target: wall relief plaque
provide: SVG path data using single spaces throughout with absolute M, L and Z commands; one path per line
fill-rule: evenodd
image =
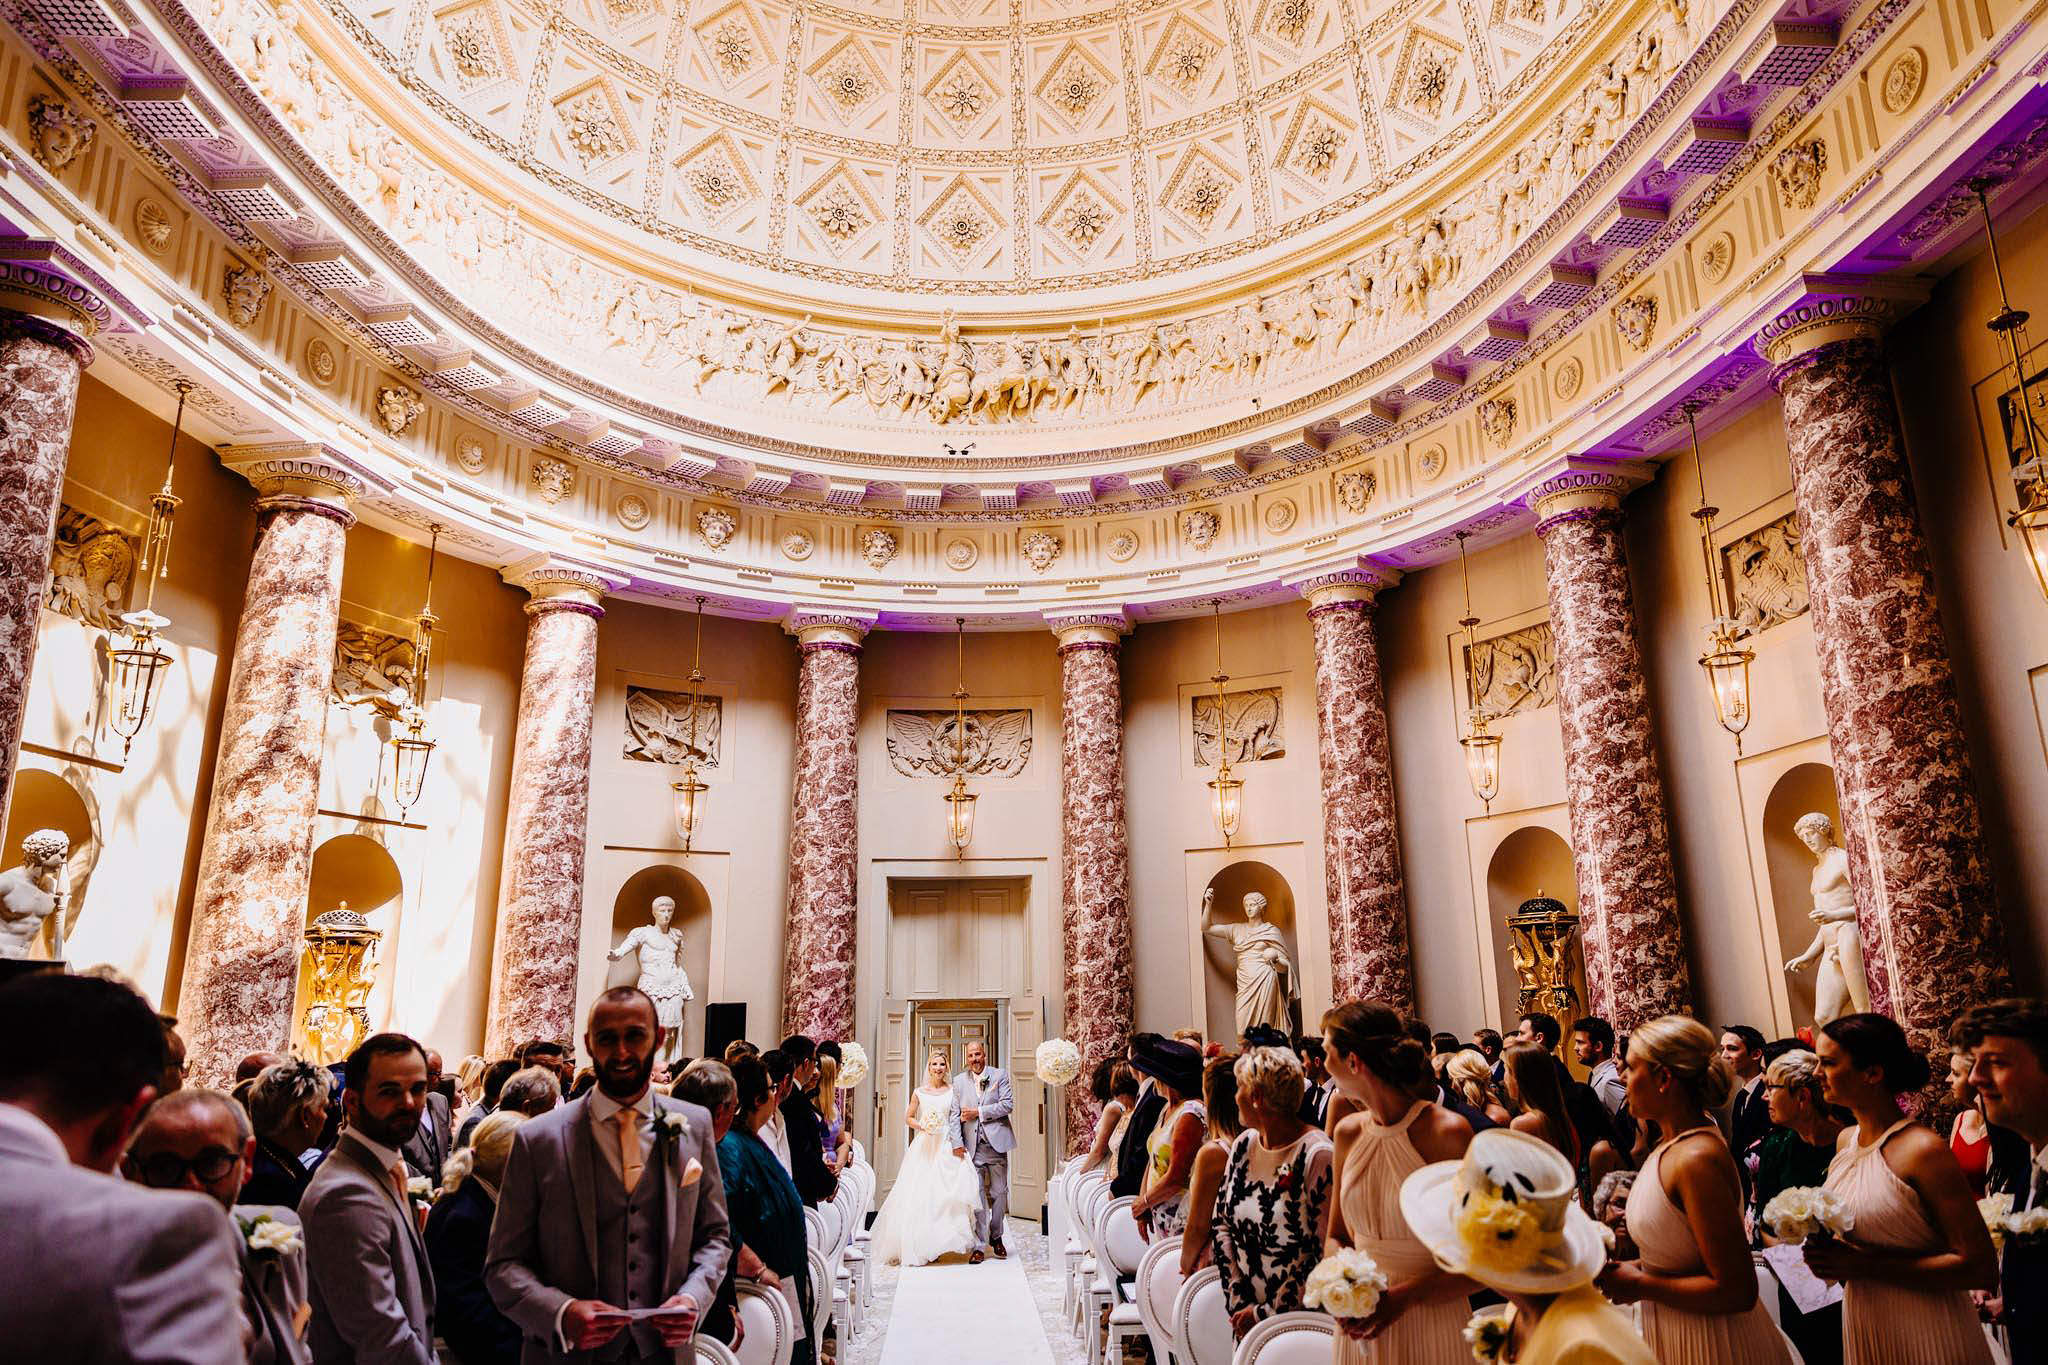
M 60 507 L 45 599 L 46 607 L 90 626 L 112 631 L 120 628 L 119 616 L 130 607 L 140 540 L 83 511 L 65 505 Z
M 701 766 L 718 767 L 722 745 L 722 698 L 705 694 L 698 702 L 694 748 L 691 744 L 691 698 L 688 693 L 631 685 L 626 686 L 626 732 L 623 754 L 627 759 L 678 765 L 693 757 Z
M 1216 767 L 1219 741 L 1227 745 L 1228 760 L 1235 764 L 1285 756 L 1280 687 L 1271 687 L 1225 693 L 1220 702 L 1213 693 L 1198 695 L 1191 699 L 1195 766 Z
M 415 674 L 415 648 L 412 639 L 345 619 L 338 626 L 330 702 L 345 705 L 367 705 L 387 714 L 397 715 L 408 702 Z
M 1801 545 L 1801 536 L 1795 513 L 1790 512 L 1724 546 L 1721 552 L 1732 614 L 1745 634 L 1753 634 L 1805 614 L 1810 606 Z
M 1494 718 L 1556 704 L 1555 645 L 1548 621 L 1477 642 L 1466 652 L 1468 694 L 1472 704 Z
M 905 777 L 951 777 L 956 770 L 969 777 L 1016 778 L 1025 770 L 1032 748 L 1031 711 L 1020 709 L 966 711 L 964 736 L 956 725 L 956 715 L 950 710 L 889 710 L 886 717 L 886 742 L 892 768 Z

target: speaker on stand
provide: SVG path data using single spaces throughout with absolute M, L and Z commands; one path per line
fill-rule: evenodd
M 728 1043 L 746 1038 L 746 1004 L 742 1002 L 707 1003 L 705 1010 L 705 1039 L 702 1056 L 722 1060 Z

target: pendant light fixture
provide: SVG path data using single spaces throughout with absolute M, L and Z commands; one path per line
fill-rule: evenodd
M 695 596 L 696 615 L 695 646 L 692 669 L 689 676 L 690 688 L 688 737 L 683 770 L 680 779 L 671 783 L 675 829 L 683 844 L 682 853 L 690 854 L 695 832 L 701 820 L 708 785 L 699 779 L 696 761 L 704 676 L 701 670 L 702 630 L 706 597 Z
M 1463 748 L 1468 778 L 1475 793 L 1489 815 L 1491 800 L 1498 795 L 1500 781 L 1502 736 L 1492 733 L 1491 718 L 1472 693 L 1471 659 L 1475 645 L 1474 631 L 1480 620 L 1472 612 L 1466 542 L 1470 533 L 1461 529 L 1457 534 L 1466 613 L 1459 623 L 1464 631 L 1464 654 L 1467 691 L 1471 703 L 1467 716 L 1467 727 L 1459 742 Z
M 430 524 L 430 542 L 423 605 L 416 623 L 412 683 L 401 716 L 402 731 L 394 731 L 390 742 L 394 756 L 393 793 L 402 819 L 420 799 L 437 742 L 426 733 L 427 686 L 431 666 L 432 634 L 439 620 L 432 610 L 431 599 L 440 525 Z
M 947 804 L 946 821 L 947 838 L 957 858 L 962 857 L 973 836 L 977 795 L 969 791 L 965 777 L 966 760 L 966 729 L 964 704 L 969 695 L 964 683 L 964 617 L 956 617 L 956 675 L 954 733 L 954 770 L 951 788 L 943 798 Z
M 1755 652 L 1742 644 L 1742 629 L 1724 595 L 1722 576 L 1716 571 L 1713 520 L 1720 510 L 1707 502 L 1696 425 L 1697 405 L 1689 404 L 1684 408 L 1701 500 L 1692 516 L 1700 522 L 1702 551 L 1712 619 L 1708 627 L 1708 644 L 1699 661 L 1706 673 L 1718 723 L 1735 737 L 1737 755 L 1741 754 L 1741 735 L 1751 717 L 1749 668 Z
M 136 574 L 144 586 L 143 606 L 120 616 L 123 629 L 119 646 L 112 634 L 107 639 L 112 697 L 108 720 L 113 730 L 122 737 L 124 762 L 134 739 L 152 716 L 159 682 L 170 661 L 160 635 L 172 623 L 154 610 L 154 593 L 158 580 L 166 576 L 175 515 L 181 500 L 173 491 L 173 477 L 184 408 L 193 384 L 181 380 L 173 386 L 178 396 L 164 482 L 151 500 L 149 519 Z
M 1216 685 L 1217 776 L 1206 784 L 1211 792 L 1212 817 L 1228 849 L 1241 824 L 1244 781 L 1233 776 L 1230 762 L 1228 725 L 1225 707 L 1225 685 L 1231 680 L 1223 668 L 1223 648 L 1220 618 L 1221 597 L 1211 601 L 1215 627 L 1217 671 L 1210 680 Z
M 2011 471 L 2018 482 L 2019 507 L 2006 521 L 2018 535 L 2040 591 L 2048 598 L 2048 468 L 2036 426 L 2025 361 L 2030 347 L 2024 330 L 2030 314 L 2010 306 L 1987 195 L 1997 182 L 1979 177 L 1968 182 L 1979 202 L 1987 240 L 1988 251 L 1999 293 L 1999 310 L 1986 326 L 2005 340 L 2019 397 L 2018 418 L 2026 459 Z

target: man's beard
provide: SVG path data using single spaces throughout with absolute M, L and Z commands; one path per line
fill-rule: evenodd
M 352 1125 L 366 1137 L 382 1146 L 395 1149 L 403 1146 L 415 1137 L 422 1121 L 423 1111 L 413 1111 L 402 1108 L 394 1109 L 390 1115 L 380 1120 L 365 1107 L 358 1109 Z
M 636 1063 L 621 1064 L 617 1063 L 608 1064 L 598 1071 L 597 1082 L 599 1088 L 607 1097 L 624 1103 L 635 1099 L 644 1091 L 650 1082 L 655 1062 L 655 1052 L 651 1051 Z

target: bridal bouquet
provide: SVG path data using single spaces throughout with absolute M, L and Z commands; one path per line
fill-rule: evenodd
M 921 1107 L 917 1126 L 923 1133 L 935 1137 L 939 1136 L 946 1131 L 946 1115 L 934 1107 L 928 1105 Z
M 1320 1308 L 1335 1317 L 1363 1319 L 1372 1315 L 1390 1281 L 1370 1256 L 1356 1249 L 1344 1248 L 1321 1260 L 1309 1274 L 1304 1284 L 1303 1305 L 1309 1308 Z
M 858 1086 L 868 1075 L 870 1068 L 869 1058 L 864 1049 L 858 1042 L 848 1041 L 841 1045 L 841 1065 L 836 1088 L 849 1090 Z
M 1072 1083 L 1081 1073 L 1081 1058 L 1076 1045 L 1064 1039 L 1056 1038 L 1041 1043 L 1035 1051 L 1035 1073 L 1038 1079 L 1049 1085 L 1064 1086 Z
M 1768 1201 L 1763 1211 L 1763 1221 L 1777 1240 L 1789 1244 L 1800 1244 L 1811 1236 L 1838 1236 L 1846 1234 L 1853 1226 L 1853 1219 L 1835 1193 L 1822 1187 L 1789 1187 Z

